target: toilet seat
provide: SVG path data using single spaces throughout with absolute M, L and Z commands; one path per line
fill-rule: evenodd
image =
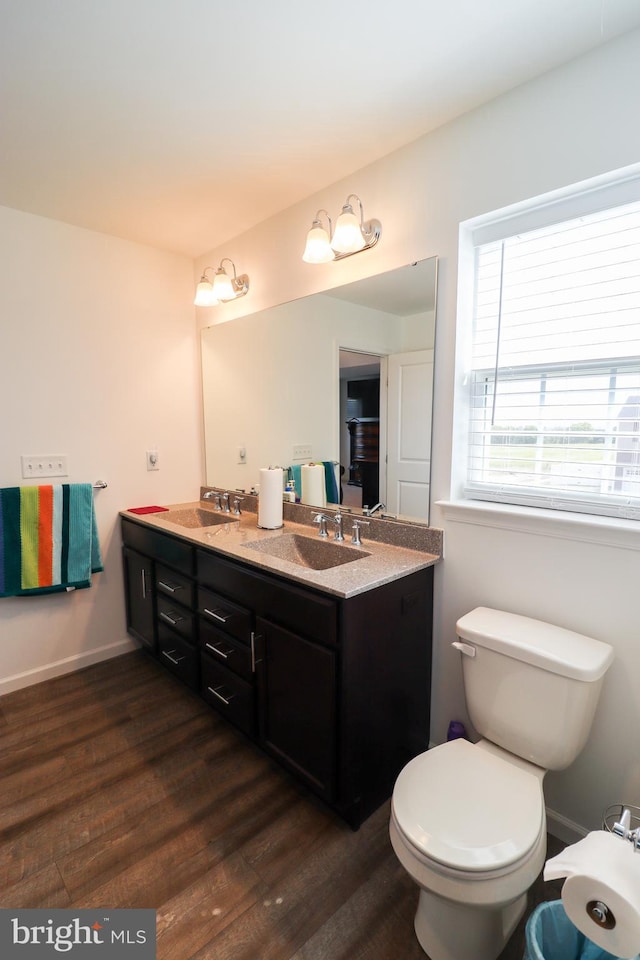
M 434 868 L 467 874 L 480 880 L 483 875 L 495 876 L 515 869 L 537 848 L 544 825 L 544 807 L 540 778 L 515 763 L 511 763 L 465 740 L 459 739 L 442 745 L 416 757 L 400 772 L 393 791 L 393 819 L 405 842 L 420 861 L 433 863 Z

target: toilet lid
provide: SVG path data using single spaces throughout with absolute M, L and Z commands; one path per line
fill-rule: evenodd
M 397 826 L 420 854 L 451 868 L 467 871 L 494 871 L 518 861 L 530 851 L 538 839 L 543 825 L 543 804 L 541 782 L 537 776 L 460 738 L 415 757 L 400 773 L 393 792 L 393 809 Z

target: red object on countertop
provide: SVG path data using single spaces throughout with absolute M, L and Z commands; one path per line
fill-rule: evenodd
M 128 508 L 128 512 L 136 514 L 146 514 L 158 512 L 167 511 L 168 509 L 167 507 L 157 506 L 153 505 L 151 506 L 147 506 L 132 508 Z

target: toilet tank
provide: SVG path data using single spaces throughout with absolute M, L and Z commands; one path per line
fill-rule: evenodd
M 478 607 L 458 620 L 456 631 L 462 643 L 455 643 L 462 653 L 463 675 L 468 712 L 474 728 L 482 737 L 547 770 L 558 770 L 569 766 L 584 747 L 590 731 L 604 676 L 613 658 L 613 649 L 608 644 L 538 620 L 485 607 Z

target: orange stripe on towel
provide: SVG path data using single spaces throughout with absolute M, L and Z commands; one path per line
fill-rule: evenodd
M 49 485 L 39 486 L 39 508 L 38 531 L 39 536 L 38 563 L 38 579 L 40 587 L 50 586 L 52 582 L 52 569 L 53 531 L 52 527 L 53 513 L 53 487 Z

